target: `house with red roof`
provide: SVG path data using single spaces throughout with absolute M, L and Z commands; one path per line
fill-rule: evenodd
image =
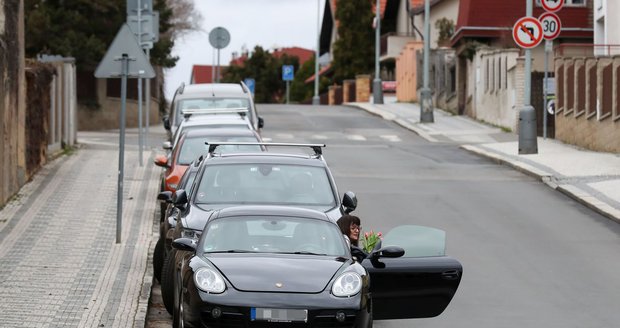
M 191 74 L 190 79 L 190 84 L 208 83 L 212 83 L 215 81 L 215 77 L 216 67 L 209 65 L 193 65 Z
M 421 40 L 419 32 L 413 24 L 412 18 L 409 13 L 413 8 L 422 4 L 424 0 L 380 0 L 380 6 L 381 27 L 380 54 L 381 78 L 385 81 L 393 81 L 396 77 L 395 68 L 397 59 L 406 45 L 410 42 Z M 338 5 L 338 0 L 326 0 L 320 34 L 320 55 L 319 62 L 322 68 L 321 71 L 328 75 L 331 70 L 330 64 L 333 57 L 333 46 L 338 37 L 338 27 L 339 23 L 336 19 L 336 13 Z M 369 0 L 373 3 L 372 12 L 376 12 L 375 1 Z M 306 81 L 310 82 L 314 80 L 314 75 Z M 361 75 L 369 72 L 360 72 Z
M 526 14 L 526 1 L 460 0 L 457 21 L 454 34 L 451 39 L 451 44 L 456 53 L 456 78 L 457 112 L 516 131 L 518 123 L 519 110 L 523 107 L 523 77 L 525 73 L 524 51 L 517 46 L 512 36 L 512 29 L 516 21 Z M 563 44 L 574 43 L 591 44 L 593 39 L 592 10 L 592 1 L 578 0 L 567 0 L 564 6 L 558 13 L 562 26 L 560 36 L 553 41 L 550 47 L 557 48 Z M 539 115 L 539 130 L 542 134 L 543 111 L 544 101 L 542 92 L 543 88 L 542 81 L 545 69 L 545 42 L 532 50 L 532 89 L 531 104 Z M 533 16 L 538 17 L 545 11 L 538 0 L 534 0 Z M 548 58 L 550 72 L 554 71 L 553 53 Z M 553 129 L 553 123 L 551 119 L 549 127 Z

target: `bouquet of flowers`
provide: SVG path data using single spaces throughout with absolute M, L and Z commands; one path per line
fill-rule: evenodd
M 365 232 L 363 237 L 362 240 L 362 247 L 365 252 L 369 253 L 373 250 L 377 243 L 381 240 L 383 236 L 381 232 L 379 232 L 375 233 L 372 229 L 370 232 Z

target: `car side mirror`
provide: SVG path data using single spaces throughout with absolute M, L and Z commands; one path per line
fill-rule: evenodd
M 351 191 L 347 191 L 344 195 L 342 201 L 342 205 L 343 205 L 345 209 L 345 213 L 348 214 L 355 210 L 357 206 L 357 199 L 355 194 Z
M 264 126 L 264 119 L 262 117 L 258 117 L 258 128 L 263 128 Z
M 154 164 L 161 167 L 168 168 L 168 160 L 166 156 L 164 155 L 157 155 L 154 160 Z
M 188 238 L 179 238 L 175 240 L 171 243 L 172 248 L 183 251 L 195 252 L 197 246 L 196 242 L 192 239 Z
M 169 116 L 164 116 L 162 119 L 163 125 L 166 130 L 170 130 L 171 128 L 171 126 Z
M 172 192 L 170 191 L 163 191 L 158 194 L 157 199 L 166 203 L 171 203 L 172 201 Z
M 185 190 L 181 189 L 176 191 L 174 195 L 173 200 L 174 205 L 180 208 L 184 208 L 188 201 L 187 194 Z
M 170 141 L 166 141 L 162 143 L 162 148 L 165 150 L 171 150 L 173 148 L 171 143 Z
M 369 254 L 370 259 L 389 258 L 396 258 L 400 257 L 404 255 L 405 251 L 402 247 L 396 246 L 385 246 L 387 247 L 379 248 L 380 249 L 374 251 Z

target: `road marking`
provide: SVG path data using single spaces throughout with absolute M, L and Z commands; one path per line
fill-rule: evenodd
M 367 140 L 364 136 L 360 135 L 350 135 L 346 137 L 350 140 L 361 141 L 365 141 Z
M 328 139 L 328 137 L 323 135 L 314 135 L 310 137 L 312 138 L 310 139 L 324 140 Z
M 391 142 L 399 142 L 403 141 L 398 137 L 400 136 L 394 135 L 381 135 L 380 137 L 387 140 Z

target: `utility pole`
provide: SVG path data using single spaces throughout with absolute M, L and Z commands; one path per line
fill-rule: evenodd
M 384 104 L 383 100 L 382 83 L 380 76 L 380 66 L 379 62 L 380 52 L 380 26 L 381 28 L 380 19 L 380 0 L 376 0 L 376 15 L 375 22 L 376 20 L 375 29 L 375 76 L 373 82 L 373 104 Z
M 536 119 L 535 109 L 531 105 L 531 50 L 526 48 L 525 53 L 526 56 L 525 61 L 524 84 L 524 103 L 522 108 L 519 113 L 519 125 L 518 148 L 519 154 L 537 154 L 537 142 Z M 533 11 L 533 5 L 532 0 L 526 0 L 526 16 L 531 18 Z
M 312 105 L 320 105 L 319 88 L 319 67 L 320 45 L 320 0 L 317 0 L 317 46 L 315 56 L 315 70 L 314 91 L 314 95 L 312 99 Z
M 430 0 L 425 0 L 424 19 L 424 41 L 423 64 L 423 87 L 420 92 L 420 122 L 425 123 L 433 123 L 434 121 L 432 98 L 431 90 L 429 86 L 430 56 L 430 42 L 431 38 L 430 31 Z

